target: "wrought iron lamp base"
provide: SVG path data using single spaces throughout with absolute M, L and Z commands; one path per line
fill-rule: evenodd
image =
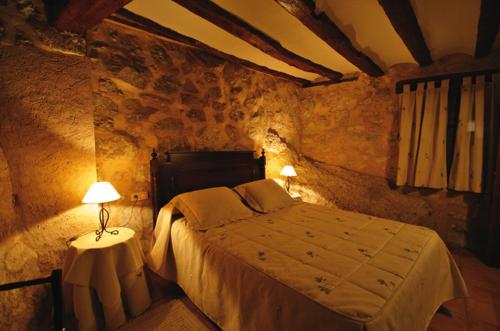
M 288 175 L 287 178 L 285 186 L 287 192 L 290 193 L 290 178 Z
M 100 203 L 102 204 L 99 204 L 99 209 L 100 207 L 99 213 L 100 229 L 95 230 L 96 236 L 96 241 L 99 241 L 104 233 L 108 233 L 112 235 L 118 235 L 120 231 L 116 230 L 108 231 L 106 228 L 109 218 L 109 214 L 108 210 L 104 208 L 104 203 Z

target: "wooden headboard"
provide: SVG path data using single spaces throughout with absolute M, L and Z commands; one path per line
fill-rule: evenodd
M 259 158 L 254 158 L 254 151 L 220 151 L 214 152 L 210 151 L 196 152 L 166 152 L 164 159 L 158 157 L 157 153 L 153 149 L 151 162 L 150 160 L 153 210 L 153 222 L 155 226 L 159 210 L 175 196 L 182 193 L 205 188 L 220 186 L 232 187 L 243 183 L 265 178 L 265 166 L 266 162 L 264 150 Z

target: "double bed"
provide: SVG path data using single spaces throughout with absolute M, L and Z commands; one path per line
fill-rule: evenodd
M 224 330 L 425 330 L 434 314 L 443 302 L 466 295 L 465 285 L 457 267 L 443 242 L 435 232 L 426 228 L 334 208 L 329 208 L 301 202 L 280 200 L 281 206 L 270 210 L 258 210 L 261 206 L 283 193 L 276 191 L 267 197 L 265 193 L 272 183 L 263 180 L 265 176 L 265 156 L 254 159 L 253 152 L 177 152 L 167 154 L 161 161 L 154 152 L 151 163 L 152 185 L 155 228 L 155 238 L 148 263 L 151 269 L 163 277 L 176 282 L 185 292 L 194 304 Z M 265 190 L 255 191 L 264 196 L 260 206 L 246 194 L 239 196 L 228 188 L 247 186 L 249 182 L 259 183 Z M 248 212 L 233 204 L 233 195 L 247 204 Z M 205 198 L 192 198 L 192 191 L 205 193 Z M 207 223 L 197 223 L 192 220 L 211 218 Z M 217 202 L 219 191 L 228 196 Z M 240 218 L 226 216 L 240 212 Z

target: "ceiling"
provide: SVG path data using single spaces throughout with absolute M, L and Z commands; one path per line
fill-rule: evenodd
M 404 63 L 417 63 L 381 6 L 378 0 L 316 0 L 315 14 L 325 13 L 350 40 L 353 46 L 367 56 L 384 71 L 395 64 Z M 324 67 L 345 74 L 361 71 L 357 67 L 319 37 L 275 0 L 212 0 L 213 3 L 236 16 L 280 43 L 287 50 Z M 324 80 L 321 74 L 298 68 L 268 54 L 256 47 L 199 16 L 171 0 L 134 0 L 124 7 L 128 10 L 175 31 L 200 41 L 220 51 L 271 69 L 311 81 Z M 481 0 L 409 0 L 427 46 L 434 61 L 444 56 L 457 53 L 474 55 L 475 50 L 480 12 Z M 493 48 L 500 48 L 500 39 L 498 33 Z

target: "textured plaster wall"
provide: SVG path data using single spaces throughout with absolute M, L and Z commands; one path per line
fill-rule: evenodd
M 90 89 L 89 62 L 83 59 L 48 53 L 35 49 L 24 49 L 17 47 L 0 47 L 0 56 L 0 142 L 7 165 L 2 164 L 2 183 L 12 184 L 3 187 L 2 191 L 7 190 L 2 197 L 8 205 L 7 210 L 15 209 L 15 214 L 3 215 L 0 225 L 0 282 L 34 278 L 49 274 L 53 268 L 61 267 L 66 247 L 66 240 L 75 235 L 92 230 L 95 224 L 95 208 L 81 205 L 81 200 L 87 188 L 96 179 L 93 125 L 93 107 Z M 26 291 L 25 295 L 12 300 L 0 300 L 0 321 L 15 321 L 18 328 L 24 324 L 23 305 L 29 306 L 31 299 L 42 300 L 32 297 L 31 291 Z M 24 302 L 19 311 L 13 312 L 3 305 L 12 305 L 12 302 Z M 1 297 L 16 295 L 10 292 Z
M 64 54 L 72 49 L 64 46 L 85 43 L 81 38 L 64 37 L 41 25 L 39 20 L 43 17 L 43 6 L 26 1 L 0 3 L 0 210 L 0 283 L 10 282 L 47 276 L 54 268 L 60 268 L 67 248 L 66 242 L 70 237 L 93 229 L 96 222 L 94 206 L 82 206 L 81 199 L 87 188 L 96 178 L 93 115 L 93 105 L 90 80 L 90 61 L 84 57 Z M 0 330 L 42 330 L 51 328 L 51 303 L 48 288 L 41 286 L 0 293 Z

